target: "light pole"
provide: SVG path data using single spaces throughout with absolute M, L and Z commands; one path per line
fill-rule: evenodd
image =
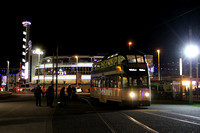
M 77 65 L 76 70 L 76 87 L 78 87 L 78 56 L 75 56 L 76 60 L 76 67 Z
M 189 44 L 191 45 L 189 45 L 185 48 L 185 52 L 186 56 L 190 58 L 190 83 L 189 98 L 189 104 L 192 104 L 193 102 L 193 97 L 192 82 L 192 58 L 196 57 L 197 56 L 199 52 L 199 48 L 195 45 Z
M 129 47 L 129 51 L 131 48 L 132 42 L 130 41 L 128 43 Z
M 157 50 L 158 56 L 158 79 L 160 82 L 161 77 L 160 79 L 160 50 L 159 49 Z
M 7 80 L 6 87 L 6 91 L 9 91 L 9 61 L 7 61 Z
M 33 54 L 37 54 L 38 56 L 38 74 L 37 72 L 38 76 L 38 80 L 37 84 L 39 84 L 39 77 L 40 63 L 40 55 L 43 55 L 45 53 L 39 49 L 35 49 L 37 50 L 33 50 Z

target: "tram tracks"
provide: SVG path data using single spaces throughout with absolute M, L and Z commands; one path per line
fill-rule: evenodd
M 157 133 L 159 132 L 142 123 L 138 121 L 129 115 L 123 112 L 117 111 L 113 109 L 114 111 L 120 114 L 134 123 L 138 125 L 143 128 L 149 132 L 153 133 Z M 98 116 L 101 120 L 107 127 L 112 133 L 117 133 L 117 132 L 111 124 L 98 112 L 90 102 L 90 101 L 84 98 L 80 98 L 86 101 L 90 106 L 93 110 Z
M 177 112 L 169 111 L 171 110 L 145 109 L 134 110 L 124 111 L 120 111 L 118 110 L 111 107 L 108 108 L 112 109 L 111 108 L 113 109 L 113 113 L 111 110 L 112 113 L 108 112 L 109 113 L 99 113 L 98 110 L 94 109 L 97 108 L 91 104 L 90 101 L 84 98 L 82 99 L 86 101 L 91 107 L 95 113 L 97 113 L 98 116 L 105 125 L 109 128 L 110 132 L 114 133 L 121 132 L 117 127 L 114 121 L 118 119 L 118 117 L 121 118 L 126 119 L 126 122 L 131 124 L 131 122 L 135 125 L 132 126 L 139 127 L 143 128 L 142 132 L 149 132 L 154 133 L 163 132 L 163 130 L 160 126 L 164 125 L 160 125 L 161 123 L 157 125 L 153 124 L 151 124 L 151 122 L 158 123 L 158 121 L 156 120 L 160 119 L 159 121 L 163 123 L 163 122 L 166 123 L 170 122 L 171 123 L 179 123 L 179 125 L 183 125 L 187 124 L 190 127 L 197 127 L 199 130 L 200 124 L 200 117 L 186 114 L 182 114 Z M 148 119 L 151 121 L 148 121 L 148 122 L 141 119 L 137 116 L 138 114 L 139 113 L 142 115 L 146 115 L 154 119 Z M 170 124 L 168 124 L 172 126 L 170 128 L 175 128 L 170 130 L 171 131 L 180 131 L 176 129 L 177 125 Z M 111 119 L 114 118 L 109 116 L 114 113 L 117 118 L 115 119 Z M 170 127 L 168 127 L 165 124 L 165 129 Z M 130 122 L 127 122 L 127 118 Z M 194 129 L 194 133 L 196 130 L 197 129 Z M 107 118 L 108 115 L 110 118 Z M 138 131 L 140 131 L 141 132 L 139 128 Z M 134 126 L 137 125 L 139 126 Z

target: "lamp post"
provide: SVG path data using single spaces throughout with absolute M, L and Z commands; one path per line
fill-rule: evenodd
M 159 49 L 157 50 L 158 56 L 158 79 L 160 82 L 161 77 L 160 79 L 160 50 Z
M 7 80 L 6 87 L 6 91 L 9 91 L 9 61 L 7 61 Z
M 191 45 L 189 45 L 185 48 L 185 52 L 186 56 L 188 56 L 190 60 L 190 83 L 189 98 L 189 104 L 192 104 L 193 102 L 193 97 L 192 82 L 192 58 L 197 56 L 199 52 L 199 50 L 197 46 L 195 45 L 189 44 Z
M 40 55 L 43 55 L 45 53 L 39 49 L 35 49 L 37 50 L 33 50 L 33 54 L 37 54 L 38 56 L 38 74 L 37 72 L 38 76 L 38 85 L 39 83 L 39 77 L 40 63 Z
M 131 48 L 132 42 L 130 41 L 128 43 L 129 47 L 129 51 Z
M 76 60 L 76 67 L 77 65 L 76 70 L 76 87 L 78 87 L 78 56 L 75 56 Z

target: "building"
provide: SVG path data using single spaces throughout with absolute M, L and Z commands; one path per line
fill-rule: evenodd
M 31 57 L 32 53 L 31 51 L 32 47 L 32 43 L 30 39 L 30 28 L 31 22 L 29 21 L 24 21 L 22 22 L 23 26 L 24 28 L 25 26 L 25 31 L 23 31 L 23 35 L 24 35 L 23 41 L 24 43 L 22 47 L 23 47 L 22 55 L 23 55 L 21 66 L 21 76 L 20 74 L 21 80 L 20 78 L 21 82 L 30 82 L 31 80 L 31 76 L 30 78 L 31 72 Z
M 90 85 L 91 73 L 93 62 L 103 58 L 103 56 L 93 56 L 82 55 L 78 56 L 78 59 L 73 56 L 58 56 L 58 65 L 57 69 L 58 77 L 58 84 L 60 85 L 67 84 L 76 85 L 76 82 L 78 82 L 78 85 L 82 87 L 84 89 L 89 89 Z M 40 59 L 40 61 L 37 60 L 40 58 L 36 57 L 39 55 L 32 55 L 32 60 L 31 81 L 32 84 L 36 84 L 39 81 L 40 84 L 46 85 L 50 85 L 53 80 L 54 84 L 56 83 L 56 57 L 50 56 L 45 57 Z M 39 66 L 35 64 L 37 64 L 37 62 L 41 62 Z M 76 76 L 78 76 L 77 81 L 76 80 Z M 78 74 L 77 72 L 78 69 Z

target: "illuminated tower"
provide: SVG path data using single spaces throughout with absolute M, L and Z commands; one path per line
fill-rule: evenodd
M 23 47 L 22 56 L 23 54 L 22 62 L 21 75 L 21 79 L 27 82 L 30 82 L 31 80 L 31 76 L 29 75 L 31 75 L 30 71 L 31 55 L 32 43 L 30 39 L 30 28 L 31 22 L 29 21 L 23 21 L 22 23 L 25 28 L 24 32 L 23 30 L 23 34 L 25 37 L 23 39 L 24 45 L 23 43 Z

